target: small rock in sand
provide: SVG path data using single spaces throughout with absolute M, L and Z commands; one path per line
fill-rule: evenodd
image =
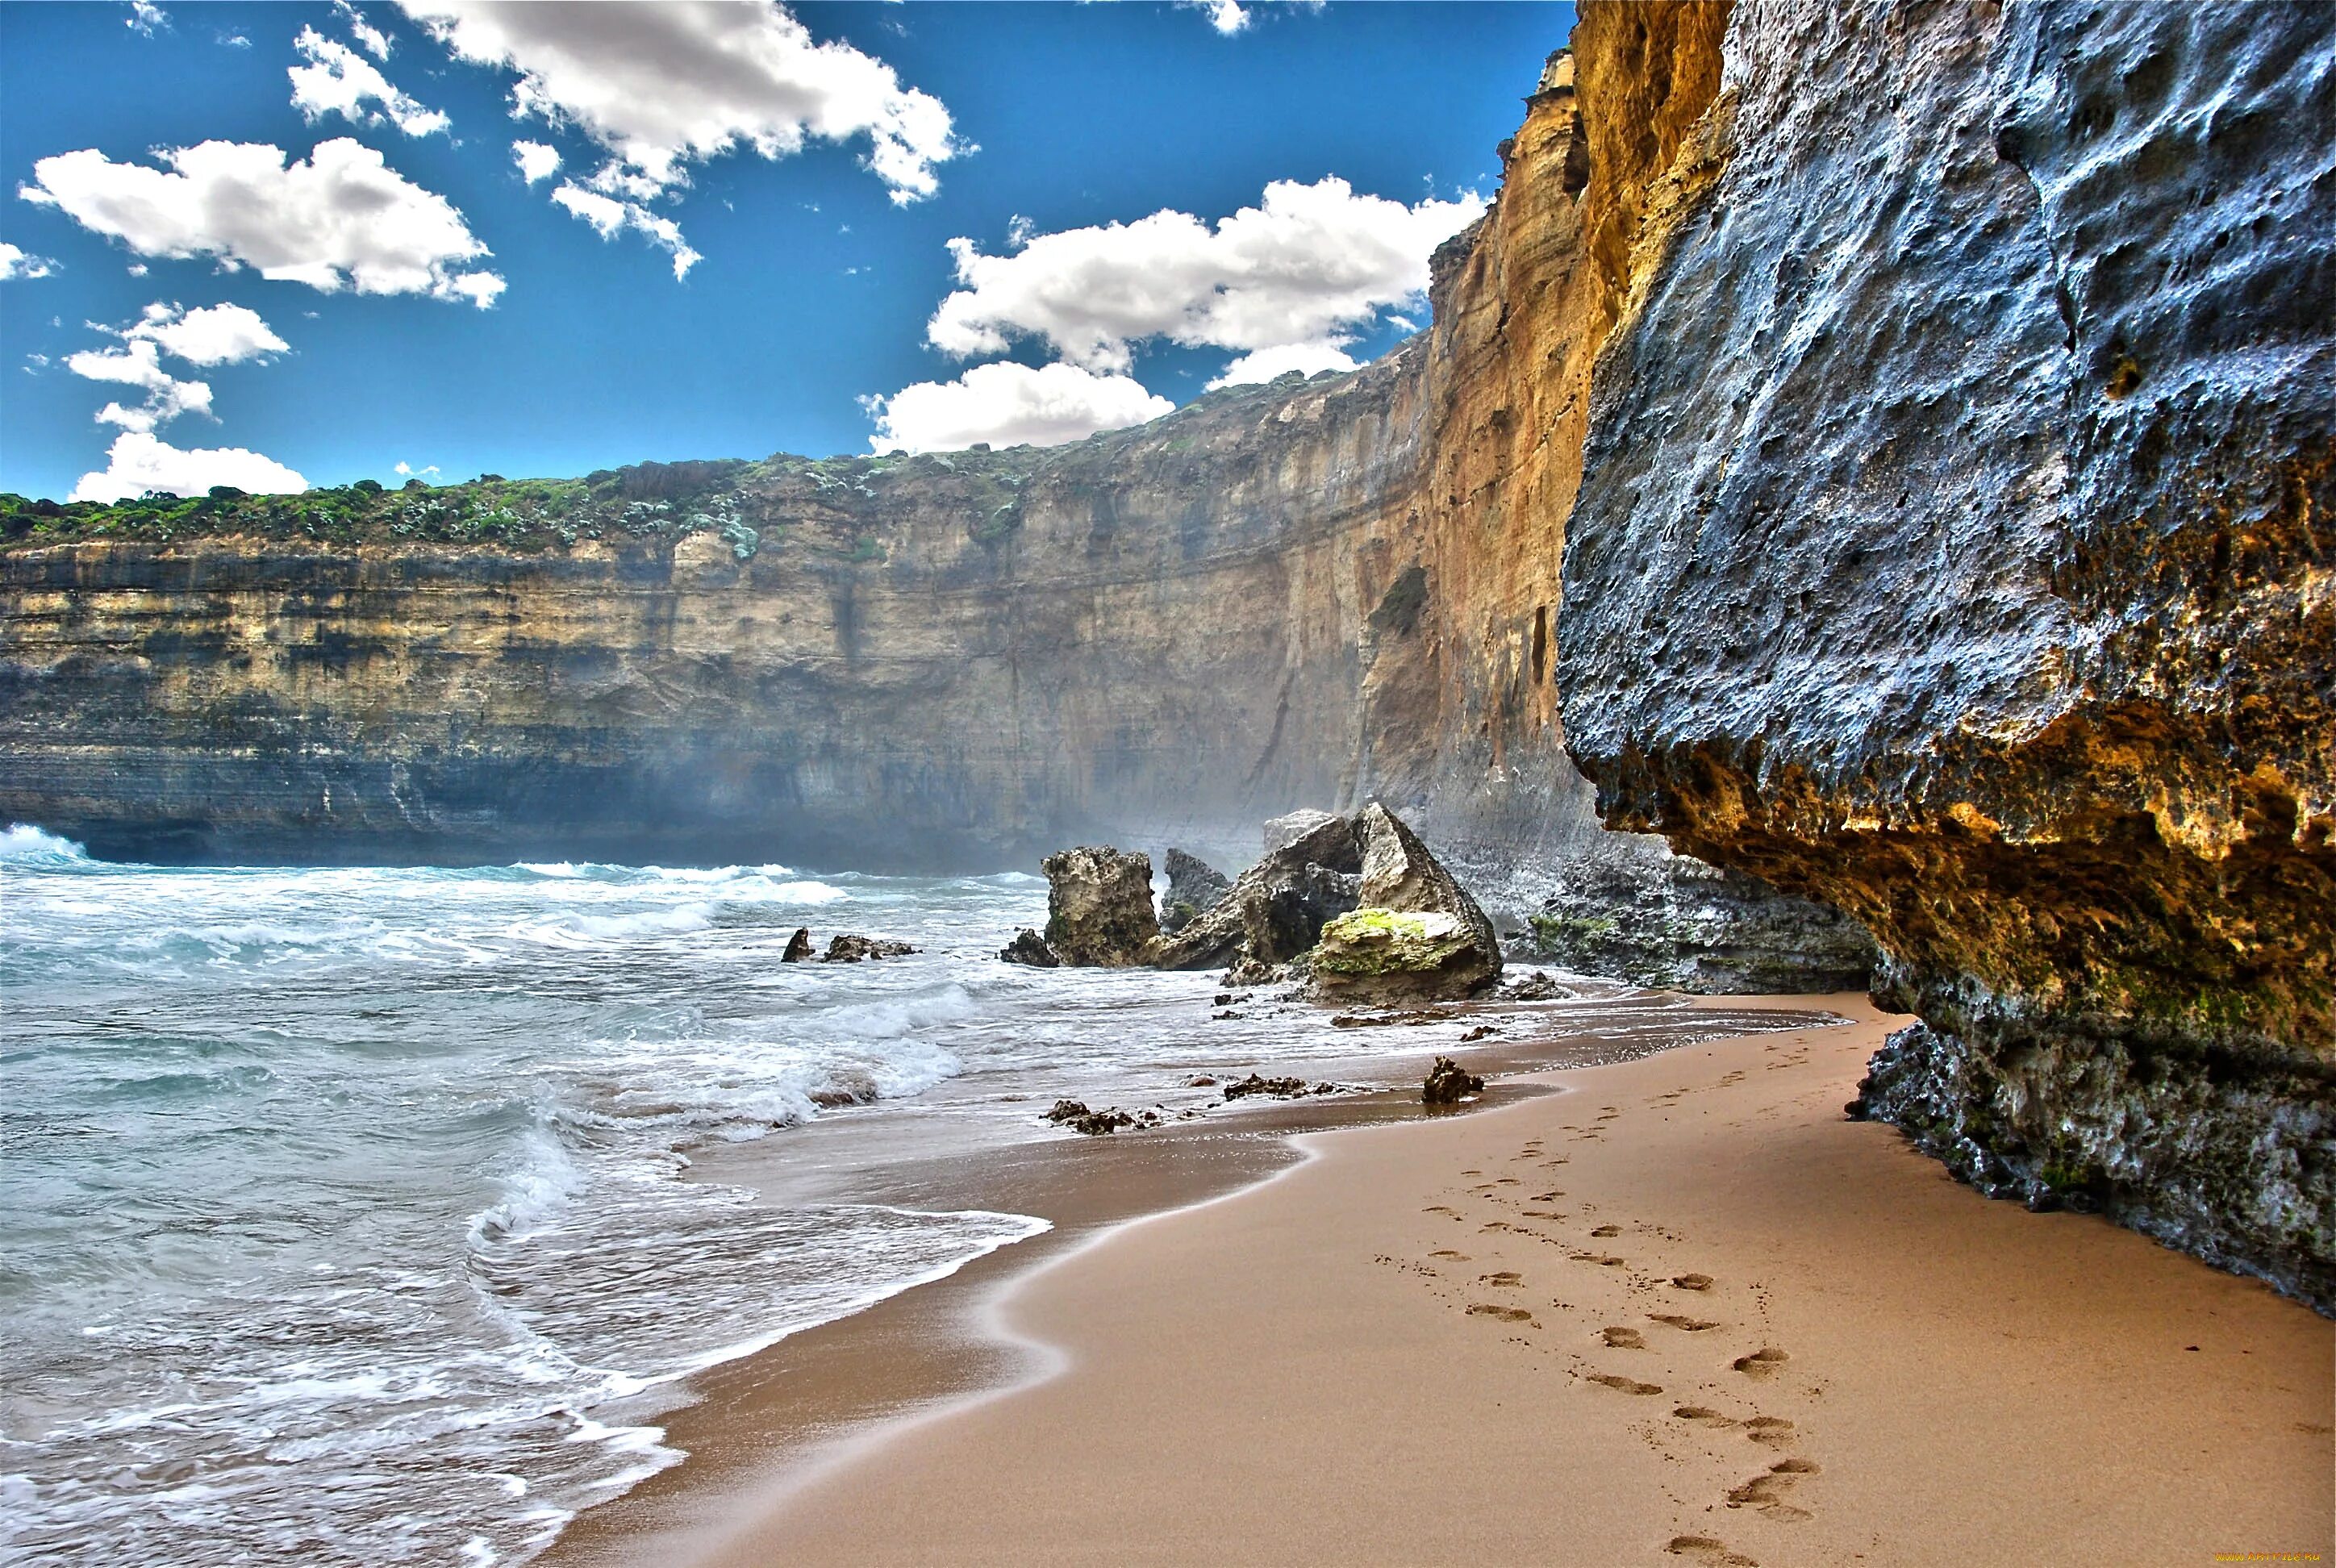
M 1484 1086 L 1482 1077 L 1465 1072 L 1450 1057 L 1436 1057 L 1423 1084 L 1423 1102 L 1431 1105 L 1456 1103 L 1466 1096 L 1481 1094 Z

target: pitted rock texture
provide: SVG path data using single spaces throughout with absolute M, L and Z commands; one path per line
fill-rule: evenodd
M 1148 855 L 1104 847 L 1082 846 L 1048 856 L 1040 866 L 1049 883 L 1049 916 L 1043 940 L 1063 964 L 1083 967 L 1131 967 L 1145 962 L 1160 934 L 1151 890 L 1152 868 Z
M 1719 49 L 1718 90 L 1661 180 L 1621 270 L 1622 308 L 1599 363 L 1579 498 L 1567 528 L 1556 667 L 1569 738 L 1611 827 L 1664 833 L 1677 849 L 1847 910 L 1894 959 L 1887 998 L 1922 1015 L 1934 1035 L 1890 1072 L 1881 1107 L 2018 1102 L 2018 1129 L 2117 1127 L 2085 1156 L 2120 1174 L 2113 1212 L 2321 1305 L 2336 1235 L 2325 1135 L 2282 1143 L 2299 1165 L 2274 1202 L 2264 1168 L 2224 1156 L 2257 1125 L 2324 1128 L 2336 1065 L 2336 608 L 2328 513 L 2336 434 L 2336 10 L 2323 5 L 1885 5 L 1799 0 L 1737 7 Z

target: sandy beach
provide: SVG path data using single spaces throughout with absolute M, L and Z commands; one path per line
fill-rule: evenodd
M 554 1560 L 712 1565 L 818 1563 L 2205 1563 L 2231 1553 L 2331 1552 L 2331 1323 L 2297 1304 L 2087 1215 L 2031 1213 L 1961 1187 L 1890 1130 L 1841 1114 L 1887 1020 L 1858 997 L 1773 999 L 1852 1017 L 1852 1025 L 1723 1038 L 1621 1064 L 1534 1075 L 1544 1088 L 1465 1115 L 1298 1135 L 1299 1160 L 1244 1187 L 1017 1260 L 1010 1248 L 954 1281 L 794 1340 L 676 1420 L 676 1439 L 698 1456 L 634 1496 L 584 1515 Z

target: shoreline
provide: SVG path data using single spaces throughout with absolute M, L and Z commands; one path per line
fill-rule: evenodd
M 1707 998 L 1702 1005 L 1832 1010 L 1852 1023 L 1705 1040 L 1604 1066 L 1553 1066 L 1500 1083 L 1481 1109 L 1343 1131 L 1232 1134 L 1251 1146 L 1212 1167 L 1220 1190 L 1117 1219 L 1069 1224 L 707 1375 L 667 1421 L 687 1461 L 577 1518 L 538 1562 L 562 1563 L 989 1561 L 1766 1562 L 2208 1561 L 2215 1552 L 2330 1552 L 2331 1362 L 2336 1327 L 2255 1281 L 2226 1275 L 2092 1216 L 2030 1213 L 1962 1188 L 1890 1130 L 1839 1114 L 1887 1019 L 1859 998 Z

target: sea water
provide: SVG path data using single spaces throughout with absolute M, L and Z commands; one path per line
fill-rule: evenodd
M 1134 1106 L 1213 1098 L 1188 1086 L 1195 1072 L 1394 1048 L 1415 1029 L 1336 1030 L 1316 1011 L 1211 1020 L 1213 975 L 1027 969 L 997 959 L 1000 944 L 1045 916 L 1045 882 L 1026 874 L 942 879 L 801 874 L 779 865 L 687 869 L 557 863 L 461 869 L 183 868 L 103 863 L 47 833 L 15 827 L 0 847 L 0 1555 L 19 1562 L 394 1563 L 522 1561 L 578 1512 L 678 1458 L 657 1430 L 611 1415 L 618 1403 L 951 1271 L 1046 1227 L 1022 1214 L 764 1197 L 689 1173 L 713 1145 L 778 1138 L 818 1117 L 861 1117 L 891 1145 L 948 1150 L 1059 1134 L 1037 1114 L 1058 1094 Z M 861 964 L 783 963 L 788 937 L 803 925 L 907 940 L 916 955 Z M 1610 1024 L 1677 1034 L 1678 1012 Z M 1451 1048 L 1459 1026 L 1403 1044 Z

